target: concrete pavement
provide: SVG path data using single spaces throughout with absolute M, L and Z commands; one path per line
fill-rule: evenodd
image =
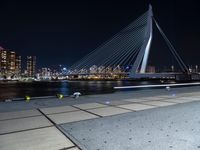
M 61 100 L 55 99 L 33 100 L 28 103 L 23 101 L 0 103 L 0 149 L 4 150 L 17 149 L 23 150 L 32 149 L 44 150 L 49 149 L 56 150 L 63 149 L 76 150 L 80 149 L 87 150 L 131 150 L 135 149 L 154 150 L 164 150 L 173 149 L 177 150 L 184 149 L 200 149 L 200 108 L 200 99 L 199 87 L 186 87 L 172 89 L 168 91 L 164 89 L 153 89 L 138 91 L 131 91 L 119 92 L 111 94 L 95 95 L 83 96 L 78 99 L 68 98 Z

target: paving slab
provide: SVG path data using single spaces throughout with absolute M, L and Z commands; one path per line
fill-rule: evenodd
M 34 116 L 42 115 L 41 114 L 38 110 L 32 109 L 34 110 L 28 110 L 18 111 L 6 112 L 0 113 L 0 121 L 3 120 L 9 119 L 20 118 Z
M 154 108 L 157 106 L 145 105 L 146 104 L 132 103 L 134 104 L 120 105 L 118 107 L 132 110 L 136 111 L 148 109 Z
M 165 106 L 174 105 L 175 103 L 168 102 L 162 101 L 145 101 L 140 103 L 150 105 L 159 106 Z
M 79 108 L 82 109 L 86 110 L 87 109 L 92 109 L 101 107 L 105 107 L 108 105 L 104 105 L 99 103 L 84 103 L 86 104 L 82 104 L 74 105 L 74 106 Z
M 53 124 L 47 120 L 44 116 L 36 116 L 34 117 L 24 118 L 9 120 L 0 121 L 0 134 L 3 134 L 13 132 L 25 130 L 31 129 L 44 127 L 49 126 L 50 126 Z
M 172 99 L 177 98 L 181 96 L 178 96 L 178 95 L 174 93 L 175 94 L 167 95 L 161 95 L 158 97 L 169 99 L 174 98 Z
M 143 98 L 137 98 L 139 99 L 133 98 L 129 98 L 131 99 L 124 99 L 124 101 L 132 102 L 136 102 L 147 101 Z
M 196 98 L 188 97 L 181 97 L 176 99 L 179 100 L 187 102 L 197 101 L 197 99 Z
M 57 124 L 61 124 L 66 123 L 79 121 L 84 120 L 96 118 L 99 116 L 94 115 L 84 111 L 73 111 L 75 112 L 71 112 L 56 114 L 49 115 L 47 116 Z
M 185 95 L 190 96 L 199 96 L 200 98 L 200 94 L 199 91 L 197 92 L 193 92 L 185 93 Z
M 165 99 L 167 98 L 156 96 L 154 97 L 145 97 L 142 99 L 149 100 L 158 100 Z
M 58 107 L 54 107 L 42 108 L 40 109 L 43 113 L 48 114 L 60 113 L 74 111 L 80 110 L 76 108 L 71 106 L 60 106 Z
M 38 129 L 21 132 L 14 133 L 10 134 L 2 135 L 0 137 L 0 149 L 3 150 L 57 150 L 66 148 L 74 146 L 75 145 L 60 132 L 54 127 L 48 127 L 46 128 Z M 70 149 L 73 150 L 77 150 L 75 149 Z
M 131 112 L 130 110 L 122 109 L 123 108 L 109 107 L 105 107 L 103 108 L 99 108 L 88 110 L 88 111 L 93 113 L 104 117 L 104 116 L 108 116 L 120 114 L 124 113 Z
M 187 99 L 191 101 L 200 101 L 200 97 L 191 96 L 189 97 L 183 97 L 183 99 Z
M 133 102 L 122 100 L 118 101 L 106 101 L 101 103 L 104 104 L 114 106 L 126 104 L 129 104 Z
M 174 99 L 168 99 L 163 101 L 165 101 L 179 103 L 185 103 L 189 102 L 198 101 L 198 99 L 190 97 L 181 97 Z

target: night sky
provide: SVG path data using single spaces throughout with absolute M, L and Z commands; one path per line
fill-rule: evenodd
M 0 46 L 9 49 L 14 50 L 23 57 L 23 61 L 25 61 L 25 56 L 30 55 L 36 55 L 38 68 L 41 67 L 49 67 L 62 64 L 68 67 L 111 37 L 148 10 L 148 4 L 151 3 L 153 7 L 154 16 L 186 64 L 199 65 L 200 51 L 199 47 L 200 41 L 200 11 L 198 1 L 192 0 L 188 1 L 164 0 L 156 0 L 152 1 L 146 0 L 83 0 L 77 1 L 73 0 L 59 1 L 46 1 L 40 2 L 35 0 L 21 1 L 0 0 Z M 168 58 L 169 51 L 165 50 L 162 40 L 155 32 L 154 36 L 155 40 L 152 46 L 149 63 L 163 65 L 170 64 L 174 61 L 170 54 Z

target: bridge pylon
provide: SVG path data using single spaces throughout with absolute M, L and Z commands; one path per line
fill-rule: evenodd
M 149 7 L 147 18 L 147 25 L 144 38 L 144 41 L 139 52 L 135 61 L 132 68 L 130 73 L 130 77 L 134 77 L 136 75 L 134 74 L 141 73 L 146 73 L 146 71 L 148 59 L 150 49 L 152 40 L 153 32 L 152 20 L 153 16 L 152 6 L 150 4 Z

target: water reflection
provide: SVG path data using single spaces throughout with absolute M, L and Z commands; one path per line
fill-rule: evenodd
M 69 95 L 69 94 L 68 91 L 69 93 L 68 88 L 68 82 L 64 81 L 62 83 L 61 81 L 60 93 L 64 95 Z

